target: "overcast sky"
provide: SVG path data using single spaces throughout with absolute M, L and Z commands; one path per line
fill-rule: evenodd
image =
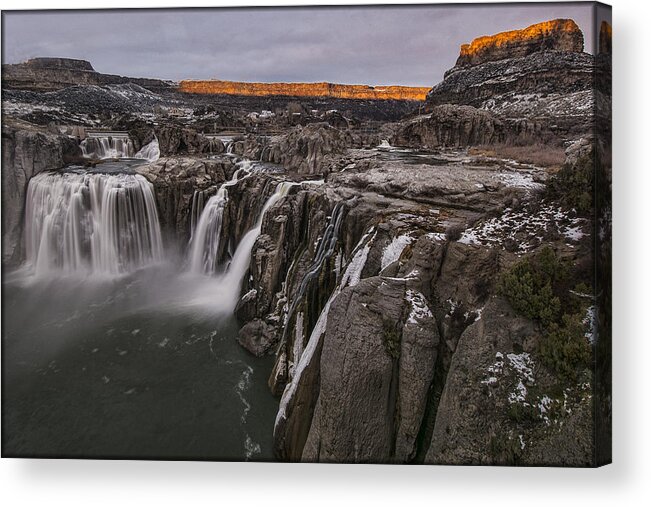
M 454 65 L 460 46 L 478 36 L 524 27 L 537 22 L 555 18 L 573 18 L 584 32 L 587 50 L 592 49 L 591 4 L 484 5 L 349 8 L 235 9 L 36 12 L 4 12 L 3 63 L 17 63 L 36 56 L 68 57 L 89 60 L 97 71 L 134 77 L 154 77 L 173 80 L 210 78 L 245 81 L 326 81 L 342 83 L 391 84 L 430 86 L 440 81 L 445 70 Z

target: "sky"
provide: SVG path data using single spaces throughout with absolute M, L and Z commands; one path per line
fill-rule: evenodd
M 575 20 L 584 33 L 587 52 L 592 48 L 592 6 L 588 4 L 558 4 L 370 7 L 164 10 L 21 12 L 3 11 L 2 63 L 16 63 L 38 56 L 65 57 L 89 60 L 98 72 L 135 77 L 152 77 L 177 81 L 183 79 L 218 79 L 238 81 L 334 82 L 350 84 L 432 86 L 441 80 L 445 71 L 454 65 L 461 45 L 476 37 L 528 26 L 534 23 L 556 18 L 570 18 Z

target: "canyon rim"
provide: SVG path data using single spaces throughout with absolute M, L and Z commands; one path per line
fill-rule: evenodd
M 100 51 L 81 29 L 73 47 L 61 43 L 48 15 L 75 25 L 72 13 L 4 11 L 2 82 L 2 418 L 2 456 L 44 457 L 595 467 L 611 461 L 611 100 L 612 32 L 609 7 L 599 3 L 556 3 L 554 19 L 540 17 L 544 4 L 498 5 L 503 11 L 522 12 L 522 22 L 505 28 L 503 15 L 478 19 L 481 5 L 374 8 L 149 10 L 123 13 L 124 39 Z M 225 25 L 201 37 L 215 37 L 227 74 L 205 78 L 203 55 L 182 23 L 198 15 Z M 179 41 L 166 68 L 147 33 L 129 38 L 129 17 L 170 15 L 166 40 Z M 66 52 L 18 59 L 24 44 L 12 34 L 41 27 L 43 41 Z M 411 40 L 387 22 L 387 13 L 432 21 L 431 33 Z M 122 59 L 156 62 L 161 72 L 128 76 L 118 64 L 106 73 L 109 47 Z M 423 82 L 419 68 L 438 58 L 414 47 L 427 42 L 447 50 L 450 67 Z M 223 45 L 229 27 L 259 29 L 248 47 L 235 38 Z M 442 29 L 474 19 L 471 37 L 457 39 Z M 165 72 L 191 62 L 197 73 L 172 77 Z M 112 11 L 76 11 L 76 15 L 108 20 Z M 357 75 L 369 71 L 368 83 L 332 77 Z

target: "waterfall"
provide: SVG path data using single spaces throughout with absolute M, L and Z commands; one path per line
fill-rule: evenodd
M 205 206 L 205 190 L 195 190 L 192 197 L 191 214 L 190 244 L 191 244 L 194 236 L 197 224 Z
M 232 186 L 261 168 L 249 160 L 244 160 L 237 163 L 238 168 L 234 173 L 231 179 L 221 185 L 217 193 L 204 204 L 204 191 L 195 191 L 193 195 L 191 218 L 191 236 L 189 248 L 189 268 L 191 272 L 212 275 L 218 270 L 220 242 L 224 210 L 228 201 L 228 187 Z
M 310 335 L 307 343 L 300 357 L 295 358 L 296 365 L 294 371 L 294 375 L 286 386 L 281 398 L 274 426 L 274 434 L 276 434 L 282 425 L 286 422 L 291 410 L 290 405 L 293 399 L 304 372 L 313 359 L 318 346 L 321 341 L 326 329 L 330 308 L 335 299 L 345 287 L 352 287 L 358 284 L 365 266 L 371 246 L 375 238 L 375 234 L 369 238 L 374 231 L 374 226 L 361 238 L 354 251 L 353 256 L 336 288 L 330 296 L 320 313 L 316 323 Z
M 57 173 L 47 172 L 33 177 L 29 183 L 26 201 L 25 234 L 27 263 L 37 276 L 61 273 L 122 273 L 162 260 L 163 254 L 160 228 L 152 185 L 142 175 L 128 174 L 105 174 L 74 172 Z
M 225 273 L 219 277 L 219 281 L 220 291 L 226 296 L 224 310 L 230 312 L 234 311 L 239 297 L 242 281 L 246 273 L 249 268 L 251 253 L 256 240 L 260 234 L 265 213 L 279 200 L 287 195 L 291 187 L 301 183 L 289 182 L 282 182 L 277 185 L 274 194 L 269 197 L 262 210 L 254 227 L 246 233 L 239 243 L 231 261 Z
M 343 219 L 344 203 L 338 202 L 335 206 L 331 217 L 318 246 L 312 263 L 303 277 L 301 281 L 288 311 L 285 321 L 282 338 L 278 350 L 279 352 L 286 343 L 292 318 L 298 306 L 301 302 L 308 288 L 313 281 L 319 277 L 324 264 L 334 253 Z
M 80 145 L 83 156 L 87 158 L 97 159 L 120 158 L 129 158 L 133 157 L 134 151 L 133 144 L 128 135 L 122 134 L 117 135 L 95 136 L 89 137 L 83 140 Z
M 150 162 L 154 162 L 160 158 L 160 149 L 158 140 L 155 136 L 154 139 L 149 143 L 141 148 L 134 156 L 134 158 L 146 160 Z
M 234 173 L 231 179 L 223 184 L 215 195 L 210 198 L 207 203 L 203 206 L 203 192 L 195 192 L 193 196 L 191 226 L 192 233 L 190 242 L 189 267 L 190 271 L 195 273 L 214 274 L 218 268 L 220 241 L 224 211 L 228 200 L 228 187 L 236 184 L 240 180 L 240 176 L 243 172 L 245 178 L 248 174 L 244 168 L 238 168 Z M 195 217 L 200 212 L 198 223 Z

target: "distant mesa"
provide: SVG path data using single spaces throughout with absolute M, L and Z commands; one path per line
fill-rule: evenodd
M 179 83 L 179 91 L 187 93 L 256 96 L 326 97 L 331 98 L 366 100 L 383 100 L 424 101 L 429 90 L 428 87 L 388 86 L 377 86 L 336 84 L 324 82 L 314 83 L 275 83 L 241 82 L 214 80 L 184 80 Z
M 83 71 L 96 72 L 89 61 L 77 59 L 48 57 L 39 57 L 27 60 L 23 65 L 36 69 L 57 69 L 64 70 Z
M 576 23 L 570 19 L 556 19 L 535 24 L 523 29 L 503 32 L 493 35 L 476 38 L 469 44 L 462 44 L 456 66 L 472 66 L 481 64 L 486 62 L 526 56 L 533 53 L 546 50 L 553 50 L 571 52 L 582 52 L 584 47 L 584 40 L 582 32 Z
M 48 57 L 37 57 L 18 64 L 2 64 L 2 87 L 10 89 L 23 89 L 37 91 L 56 91 L 70 86 L 89 85 L 103 85 L 133 83 L 144 87 L 153 91 L 157 91 L 169 88 L 171 84 L 163 80 L 144 78 L 133 78 L 115 75 L 98 73 L 93 67 L 89 61 L 79 59 Z

